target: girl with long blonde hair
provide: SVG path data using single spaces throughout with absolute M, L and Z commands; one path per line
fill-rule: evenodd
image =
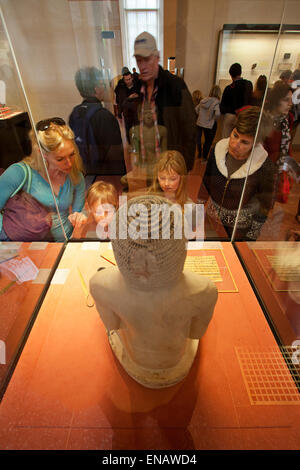
M 186 184 L 187 172 L 185 161 L 181 153 L 175 150 L 169 150 L 162 153 L 154 168 L 152 184 L 148 192 L 159 193 L 163 192 L 165 197 L 170 200 L 179 204 L 183 209 L 185 203 L 190 201 L 187 194 Z

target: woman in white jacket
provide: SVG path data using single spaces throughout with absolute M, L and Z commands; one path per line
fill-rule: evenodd
M 201 142 L 202 136 L 202 131 L 204 133 L 203 157 L 206 161 L 214 138 L 216 134 L 217 126 L 217 121 L 220 116 L 220 108 L 219 106 L 221 94 L 221 90 L 219 86 L 216 85 L 212 87 L 209 96 L 201 100 L 199 104 L 195 109 L 198 116 L 197 121 L 197 135 L 198 157 L 199 159 L 202 155 L 202 146 Z

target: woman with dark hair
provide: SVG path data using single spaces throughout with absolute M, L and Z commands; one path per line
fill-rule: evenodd
M 227 233 L 231 237 L 235 223 L 237 227 L 235 235 L 237 239 L 256 239 L 266 219 L 273 200 L 274 178 L 274 166 L 266 151 L 261 144 L 269 130 L 269 119 L 263 114 L 255 144 L 255 136 L 261 112 L 261 108 L 250 106 L 238 113 L 236 125 L 229 138 L 220 140 L 210 154 L 203 179 L 203 184 L 206 188 L 201 187 L 198 197 L 201 200 L 206 199 L 207 192 L 209 196 L 206 206 L 206 215 L 212 226 L 216 227 L 218 233 L 218 226 L 224 227 Z M 242 192 L 243 196 L 242 206 L 238 212 Z
M 282 71 L 282 72 L 279 77 L 282 82 L 286 84 L 289 84 L 290 80 L 291 80 L 292 72 L 291 70 L 286 70 Z
M 252 94 L 251 102 L 250 104 L 254 106 L 261 106 L 266 88 L 267 86 L 267 79 L 265 75 L 260 75 L 257 80 L 254 90 Z

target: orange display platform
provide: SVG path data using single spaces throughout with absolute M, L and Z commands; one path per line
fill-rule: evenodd
M 295 341 L 299 341 L 300 337 L 300 329 L 299 302 L 294 301 L 294 296 L 289 294 L 290 283 L 285 281 L 281 281 L 268 261 L 272 257 L 277 254 L 283 253 L 286 255 L 291 251 L 294 257 L 298 255 L 294 253 L 295 247 L 294 242 L 277 242 L 267 241 L 265 242 L 236 242 L 235 244 L 248 272 L 251 276 L 256 288 L 270 315 L 271 320 L 282 343 L 286 345 L 290 345 Z M 300 276 L 298 271 L 296 275 L 297 281 L 292 284 L 292 289 L 294 289 L 296 295 L 300 290 Z
M 51 276 L 52 269 L 55 269 L 55 265 L 64 243 L 30 242 L 23 243 L 19 242 L 3 242 L 1 245 L 1 253 L 4 254 L 11 251 L 18 255 L 10 260 L 19 263 L 26 261 L 32 263 L 38 274 L 34 280 L 28 280 L 21 282 L 17 282 L 16 276 L 5 267 L 5 263 L 0 263 L 0 342 L 5 345 L 5 361 L 0 361 L 0 397 L 8 375 L 30 323 L 34 318 L 39 303 L 47 287 L 48 280 Z M 24 265 L 20 270 L 22 280 L 22 273 L 25 269 Z
M 114 449 L 118 450 L 143 449 L 300 449 L 300 396 L 246 276 L 230 243 L 218 244 L 218 249 L 222 249 L 237 289 L 231 292 L 220 292 L 213 318 L 205 335 L 200 342 L 198 353 L 189 375 L 183 382 L 164 390 L 152 390 L 144 388 L 129 377 L 116 360 L 109 346 L 105 329 L 94 306 L 88 307 L 84 285 L 99 267 L 112 265 L 99 255 L 110 246 L 105 242 L 68 243 L 0 406 L 0 449 Z M 206 248 L 217 247 L 206 242 Z

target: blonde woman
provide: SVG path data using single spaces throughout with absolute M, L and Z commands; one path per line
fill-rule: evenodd
M 32 132 L 31 138 L 32 142 L 32 152 L 30 156 L 23 159 L 21 163 L 12 164 L 0 177 L 0 211 L 5 212 L 6 203 L 24 181 L 24 162 L 30 168 L 31 176 L 31 182 L 29 194 L 49 210 L 52 220 L 50 238 L 56 241 L 65 241 L 65 234 L 69 239 L 73 230 L 73 226 L 80 224 L 81 214 L 84 204 L 84 196 L 85 186 L 82 162 L 74 138 L 73 132 L 63 119 L 55 117 L 38 122 L 36 126 L 37 136 L 43 152 L 43 157 Z M 60 213 L 61 223 L 57 213 L 50 185 L 48 180 L 43 158 L 45 162 Z M 0 215 L 0 240 L 10 240 L 2 225 L 2 215 Z M 25 180 L 23 191 L 27 188 Z
M 201 91 L 197 89 L 198 90 L 194 90 L 192 94 L 192 98 L 194 106 L 195 108 L 198 105 L 203 98 L 202 93 Z

